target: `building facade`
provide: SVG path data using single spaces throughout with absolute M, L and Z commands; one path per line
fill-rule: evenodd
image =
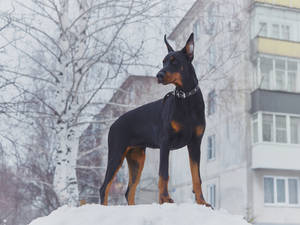
M 195 55 L 194 64 L 199 80 L 199 85 L 206 99 L 207 126 L 202 146 L 201 167 L 201 175 L 203 179 L 203 187 L 206 199 L 217 208 L 224 208 L 233 213 L 244 215 L 247 220 L 255 224 L 266 225 L 281 225 L 300 224 L 300 100 L 300 0 L 197 0 L 168 38 L 174 41 L 177 48 L 182 47 L 192 30 L 195 34 Z M 179 187 L 187 191 L 189 183 L 188 177 L 186 181 L 173 181 L 174 191 L 183 194 Z M 184 163 L 183 170 L 188 174 L 188 164 Z

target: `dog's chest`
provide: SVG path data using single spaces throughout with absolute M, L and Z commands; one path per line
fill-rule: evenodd
M 204 130 L 204 126 L 201 132 L 201 130 L 200 125 L 198 120 L 196 119 L 191 115 L 189 116 L 191 117 L 183 118 L 178 118 L 174 117 L 170 122 L 169 136 L 170 144 L 171 149 L 175 149 L 180 148 L 188 144 L 193 136 L 198 135 Z
M 201 138 L 203 134 L 205 128 L 204 107 L 201 107 L 201 101 L 197 101 L 194 98 L 194 101 L 184 102 L 176 102 L 174 106 L 170 112 L 168 120 L 168 134 L 170 146 L 170 149 L 177 149 L 183 147 L 191 142 L 192 138 Z

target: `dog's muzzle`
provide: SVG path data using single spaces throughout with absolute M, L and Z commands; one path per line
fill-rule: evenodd
M 165 73 L 161 71 L 160 72 L 159 71 L 157 75 L 158 83 L 163 83 L 165 74 Z

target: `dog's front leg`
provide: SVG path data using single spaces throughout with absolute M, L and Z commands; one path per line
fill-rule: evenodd
M 200 175 L 200 150 L 201 140 L 198 139 L 193 141 L 189 144 L 188 145 L 189 158 L 190 162 L 190 166 L 192 178 L 193 187 L 193 191 L 195 194 L 195 198 L 197 203 L 200 204 L 208 206 L 206 207 L 211 207 L 211 205 L 207 203 L 204 199 L 202 191 L 202 183 Z
M 166 142 L 162 144 L 160 150 L 160 156 L 159 175 L 159 181 L 158 185 L 159 189 L 159 203 L 161 204 L 167 202 L 167 203 L 171 203 L 175 202 L 170 198 L 168 191 L 168 190 L 169 170 L 168 172 L 169 164 L 169 150 L 167 142 Z

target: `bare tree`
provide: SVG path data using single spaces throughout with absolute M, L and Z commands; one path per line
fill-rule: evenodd
M 1 61 L 0 64 L 0 91 L 4 91 L 3 90 L 11 85 L 13 85 L 14 81 L 8 79 L 2 75 L 3 71 L 3 66 L 4 66 Z M 7 14 L 8 13 L 0 12 L 0 36 L 6 30 L 7 30 L 12 21 L 4 19 L 3 19 Z M 2 114 L 8 110 L 8 106 L 10 106 L 9 102 L 6 102 L 4 99 L 0 98 L 0 114 Z M 10 42 L 2 44 L 0 41 L 0 55 L 2 55 L 5 53 L 5 49 L 10 43 Z
M 15 84 L 15 88 L 24 94 L 32 96 L 33 100 L 38 102 L 46 109 L 43 113 L 39 110 L 23 110 L 23 114 L 30 118 L 41 117 L 50 118 L 53 122 L 51 127 L 54 131 L 55 141 L 54 147 L 56 154 L 56 158 L 53 187 L 61 204 L 78 205 L 78 184 L 75 170 L 79 143 L 79 137 L 92 119 L 96 109 L 94 102 L 101 97 L 102 89 L 113 79 L 121 75 L 126 75 L 131 66 L 139 64 L 138 60 L 143 46 L 142 42 L 136 42 L 130 33 L 132 24 L 142 22 L 152 18 L 151 9 L 157 5 L 159 1 L 141 0 L 109 1 L 79 0 L 75 1 L 63 0 L 58 1 L 48 0 L 44 1 L 38 0 L 32 0 L 30 5 L 18 3 L 27 13 L 25 17 L 10 16 L 11 25 L 16 32 L 22 34 L 22 41 L 18 43 L 14 42 L 10 44 L 18 51 L 24 62 L 12 69 L 4 68 L 4 72 L 13 76 L 20 82 Z M 41 90 L 45 92 L 46 99 L 32 90 L 32 82 L 39 83 Z M 128 36 L 134 45 L 128 44 Z

